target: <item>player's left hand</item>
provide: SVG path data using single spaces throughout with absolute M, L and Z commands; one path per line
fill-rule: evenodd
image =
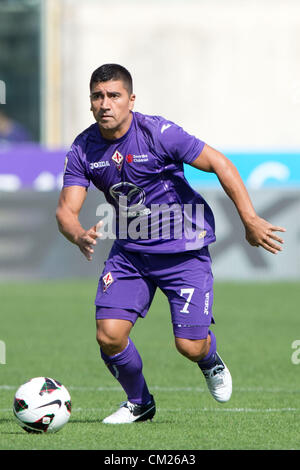
M 284 240 L 282 238 L 275 234 L 275 232 L 286 232 L 286 229 L 282 227 L 273 225 L 264 219 L 257 216 L 250 221 L 245 224 L 246 235 L 246 239 L 250 245 L 258 247 L 260 246 L 271 253 L 276 254 L 282 250 L 282 246 L 278 245 L 284 243 Z

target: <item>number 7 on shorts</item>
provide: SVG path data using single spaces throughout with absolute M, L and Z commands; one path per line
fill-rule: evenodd
M 184 296 L 186 294 L 188 295 L 185 302 L 184 306 L 180 312 L 181 313 L 189 313 L 188 308 L 192 298 L 193 294 L 195 290 L 195 288 L 182 288 L 180 292 L 180 296 Z

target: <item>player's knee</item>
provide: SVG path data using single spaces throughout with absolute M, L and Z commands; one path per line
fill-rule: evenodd
M 101 348 L 104 353 L 111 356 L 123 351 L 128 343 L 128 338 L 132 325 L 130 321 L 104 319 L 106 320 L 97 320 L 96 326 L 97 324 L 96 337 L 97 341 Z
M 107 332 L 98 329 L 96 334 L 96 338 L 99 345 L 105 353 L 107 349 L 112 350 L 116 349 L 120 346 L 121 340 L 117 334 L 113 335 L 112 333 L 108 334 Z
M 96 335 L 96 339 L 99 345 L 104 353 L 110 356 L 114 355 L 120 352 L 124 349 L 124 343 L 126 347 L 126 345 L 128 340 L 122 336 L 116 331 L 109 330 L 109 331 L 98 328 Z
M 175 337 L 175 344 L 177 349 L 181 354 L 189 359 L 194 362 L 198 362 L 198 361 L 203 359 L 207 354 L 209 349 L 208 339 L 195 340 L 180 338 Z

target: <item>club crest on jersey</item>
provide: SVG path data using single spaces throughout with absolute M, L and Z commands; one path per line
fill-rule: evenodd
M 123 161 L 124 159 L 122 154 L 117 150 L 116 150 L 112 157 L 112 159 L 116 165 L 119 171 L 121 170 Z
M 103 291 L 105 292 L 109 286 L 113 283 L 114 280 L 112 276 L 111 272 L 109 272 L 104 276 L 103 277 Z

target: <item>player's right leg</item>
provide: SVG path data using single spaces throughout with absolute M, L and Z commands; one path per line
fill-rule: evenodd
M 96 338 L 99 345 L 103 353 L 109 356 L 113 356 L 122 352 L 126 347 L 128 343 L 128 338 L 131 330 L 133 326 L 132 322 L 126 319 L 119 319 L 113 318 L 109 319 L 103 318 L 105 319 L 96 319 Z M 108 311 L 111 309 L 107 309 Z
M 117 319 L 97 319 L 97 340 L 100 346 L 101 356 L 109 370 L 118 381 L 124 390 L 127 396 L 127 401 L 123 403 L 117 411 L 103 420 L 104 424 L 116 424 L 129 423 L 151 419 L 155 413 L 155 403 L 153 397 L 149 392 L 143 373 L 143 365 L 142 360 L 134 344 L 129 336 L 133 323 L 127 320 Z M 131 313 L 127 311 L 127 316 Z
M 143 276 L 140 257 L 132 253 L 127 253 L 113 246 L 100 279 L 95 302 L 96 308 L 97 340 L 100 346 L 101 356 L 111 373 L 123 388 L 127 396 L 127 400 L 116 412 L 104 419 L 103 423 L 119 424 L 152 419 L 155 413 L 155 403 L 153 397 L 149 392 L 143 373 L 143 367 L 142 360 L 134 344 L 129 336 L 132 327 L 139 316 L 144 317 L 148 310 L 154 296 L 155 286 Z

